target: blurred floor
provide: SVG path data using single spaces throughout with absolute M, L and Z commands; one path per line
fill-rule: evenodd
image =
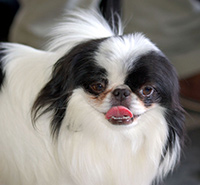
M 173 173 L 167 177 L 163 183 L 160 185 L 200 185 L 200 114 L 192 112 L 188 112 L 188 114 L 186 117 L 186 124 L 188 136 L 187 142 L 183 153 L 182 158 L 180 163 Z

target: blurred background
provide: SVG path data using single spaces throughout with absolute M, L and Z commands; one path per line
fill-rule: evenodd
M 180 164 L 176 168 L 173 173 L 168 176 L 161 185 L 200 185 L 200 0 L 122 0 L 124 1 L 112 0 L 103 1 L 97 0 L 23 0 L 19 1 L 15 0 L 0 0 L 0 41 L 7 41 L 23 43 L 38 48 L 42 48 L 48 40 L 47 36 L 50 28 L 59 20 L 65 9 L 72 9 L 78 7 L 82 7 L 87 8 L 108 2 L 108 12 L 111 6 L 116 6 L 121 14 L 124 21 L 127 26 L 124 33 L 135 32 L 142 32 L 154 42 L 168 57 L 176 68 L 180 79 L 181 91 L 181 100 L 186 112 L 186 128 L 187 132 L 186 145 L 184 149 Z

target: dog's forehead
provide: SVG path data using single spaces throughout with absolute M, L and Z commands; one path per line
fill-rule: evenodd
M 95 57 L 98 64 L 102 67 L 106 69 L 110 81 L 113 81 L 113 83 L 123 83 L 126 77 L 128 72 L 131 70 L 134 63 L 139 58 L 152 51 L 154 51 L 158 52 L 159 50 L 152 42 L 141 34 L 128 34 L 130 35 L 112 37 L 105 40 L 101 43 Z

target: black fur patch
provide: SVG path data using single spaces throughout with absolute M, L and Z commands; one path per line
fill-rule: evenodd
M 115 29 L 117 29 L 119 25 L 118 26 L 119 22 L 119 17 L 121 17 L 121 11 L 122 7 L 121 4 L 122 4 L 120 0 L 101 0 L 99 6 L 101 12 L 103 16 L 110 26 L 116 35 L 118 34 L 118 30 Z
M 137 93 L 137 89 L 138 89 L 145 84 L 153 84 L 157 92 L 158 96 L 156 99 L 146 100 L 144 102 L 145 104 L 152 103 L 159 103 L 161 106 L 166 108 L 165 117 L 168 124 L 168 131 L 169 133 L 167 142 L 164 149 L 165 153 L 170 152 L 174 149 L 176 139 L 179 140 L 181 147 L 183 144 L 185 132 L 184 134 L 184 119 L 185 121 L 184 111 L 180 105 L 179 96 L 179 84 L 176 72 L 174 68 L 168 60 L 162 53 L 151 52 L 139 58 L 134 64 L 133 69 L 128 76 L 125 83 L 130 86 L 133 92 Z
M 96 81 L 100 78 L 102 78 L 106 75 L 106 71 L 95 63 L 94 57 L 95 53 L 99 46 L 99 45 L 105 38 L 103 39 L 92 40 L 85 43 L 80 44 L 76 46 L 68 53 L 64 56 L 58 60 L 54 67 L 50 81 L 46 84 L 39 94 L 34 104 L 32 109 L 32 113 L 34 121 L 42 115 L 50 111 L 53 112 L 53 115 L 51 123 L 51 129 L 52 135 L 57 137 L 64 117 L 66 112 L 68 102 L 73 90 L 79 87 L 83 87 L 83 89 L 88 90 L 90 84 Z
M 173 103 L 178 100 L 179 88 L 176 72 L 175 72 L 174 68 L 164 55 L 162 55 L 162 53 L 151 52 L 141 57 L 135 62 L 134 63 L 132 69 L 133 69 L 127 77 L 127 78 L 125 83 L 131 87 L 132 91 L 137 93 L 137 90 L 141 88 L 142 86 L 146 84 L 150 84 L 154 86 L 161 99 L 159 99 L 159 103 L 164 107 L 169 106 L 173 106 Z

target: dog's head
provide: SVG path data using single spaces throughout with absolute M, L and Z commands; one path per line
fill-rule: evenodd
M 103 120 L 101 124 L 110 125 L 110 128 L 117 127 L 131 128 L 141 123 L 142 117 L 146 117 L 156 110 L 160 110 L 160 115 L 166 119 L 169 111 L 180 109 L 178 94 L 179 92 L 179 87 L 176 73 L 172 65 L 159 49 L 141 34 L 130 35 L 90 40 L 79 44 L 74 47 L 56 62 L 52 73 L 52 77 L 43 89 L 35 103 L 34 107 L 38 112 L 40 108 L 45 107 L 44 112 L 50 111 L 54 112 L 52 123 L 52 133 L 58 133 L 69 106 L 74 110 L 68 117 L 72 117 L 68 123 L 68 129 L 71 125 L 76 126 L 75 120 L 81 115 L 83 116 L 79 121 L 78 125 L 80 126 L 83 119 L 91 117 L 90 120 L 94 120 L 98 117 Z M 89 112 L 84 115 L 82 114 L 88 110 Z

